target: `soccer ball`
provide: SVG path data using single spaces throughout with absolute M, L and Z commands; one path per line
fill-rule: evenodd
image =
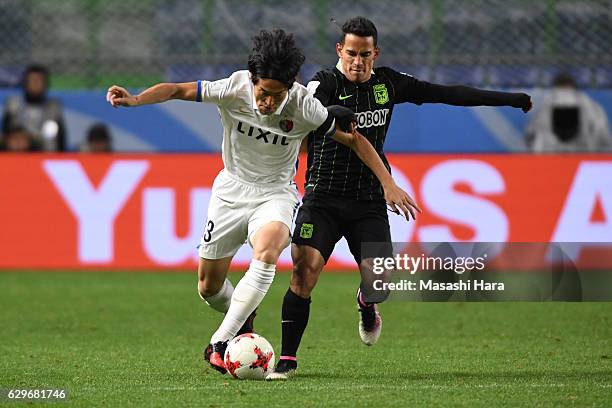
M 240 379 L 249 379 L 262 380 L 274 369 L 275 357 L 273 349 L 269 342 L 263 337 L 254 333 L 247 333 L 234 338 L 228 345 L 224 357 L 225 365 L 228 372 L 234 377 Z

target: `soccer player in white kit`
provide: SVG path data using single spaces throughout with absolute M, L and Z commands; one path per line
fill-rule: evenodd
M 340 106 L 325 107 L 303 86 L 294 81 L 305 58 L 291 35 L 282 30 L 262 31 L 253 39 L 253 47 L 248 60 L 248 70 L 235 72 L 230 77 L 215 81 L 201 81 L 186 83 L 161 83 L 133 96 L 125 89 L 115 85 L 109 88 L 106 98 L 113 107 L 152 104 L 174 99 L 215 103 L 218 107 L 224 129 L 222 152 L 224 168 L 215 179 L 199 249 L 198 290 L 203 300 L 214 309 L 226 315 L 204 352 L 205 358 L 216 370 L 226 372 L 223 357 L 227 342 L 238 333 L 258 306 L 271 285 L 280 253 L 290 244 L 290 230 L 299 201 L 295 184 L 296 164 L 301 141 L 309 132 L 321 128 L 332 138 L 350 147 L 374 173 L 383 186 L 385 197 L 390 206 L 408 213 L 409 197 L 394 182 L 372 145 L 355 130 L 353 112 Z M 232 258 L 245 241 L 253 247 L 253 258 L 247 271 L 235 288 L 226 277 Z

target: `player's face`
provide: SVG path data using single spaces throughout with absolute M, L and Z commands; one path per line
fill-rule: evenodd
M 336 46 L 337 53 L 340 59 L 345 76 L 352 82 L 358 83 L 367 82 L 370 78 L 373 64 L 379 54 L 379 49 L 374 46 L 374 41 L 372 36 L 366 37 L 361 37 L 354 34 L 347 34 L 344 39 L 344 44 L 337 43 Z
M 261 78 L 254 86 L 255 99 L 259 112 L 264 115 L 269 115 L 275 112 L 287 95 L 288 90 L 287 86 L 278 80 Z

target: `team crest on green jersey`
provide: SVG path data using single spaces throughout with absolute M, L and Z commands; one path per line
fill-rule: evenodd
M 300 230 L 300 237 L 303 238 L 308 239 L 312 237 L 313 232 L 314 228 L 313 224 L 303 223 Z
M 380 105 L 383 105 L 389 102 L 389 98 L 387 89 L 385 84 L 377 84 L 373 86 L 373 89 L 376 103 Z

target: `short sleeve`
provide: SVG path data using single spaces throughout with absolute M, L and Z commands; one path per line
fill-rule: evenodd
M 201 80 L 197 81 L 197 88 L 196 101 L 214 103 L 218 105 L 222 105 L 226 101 L 232 97 L 231 92 L 231 78 L 224 78 L 224 79 L 213 81 L 205 81 Z
M 328 119 L 328 112 L 321 102 L 311 94 L 308 94 L 304 99 L 302 107 L 303 111 L 302 113 L 305 120 L 310 126 L 313 131 L 318 128 Z

